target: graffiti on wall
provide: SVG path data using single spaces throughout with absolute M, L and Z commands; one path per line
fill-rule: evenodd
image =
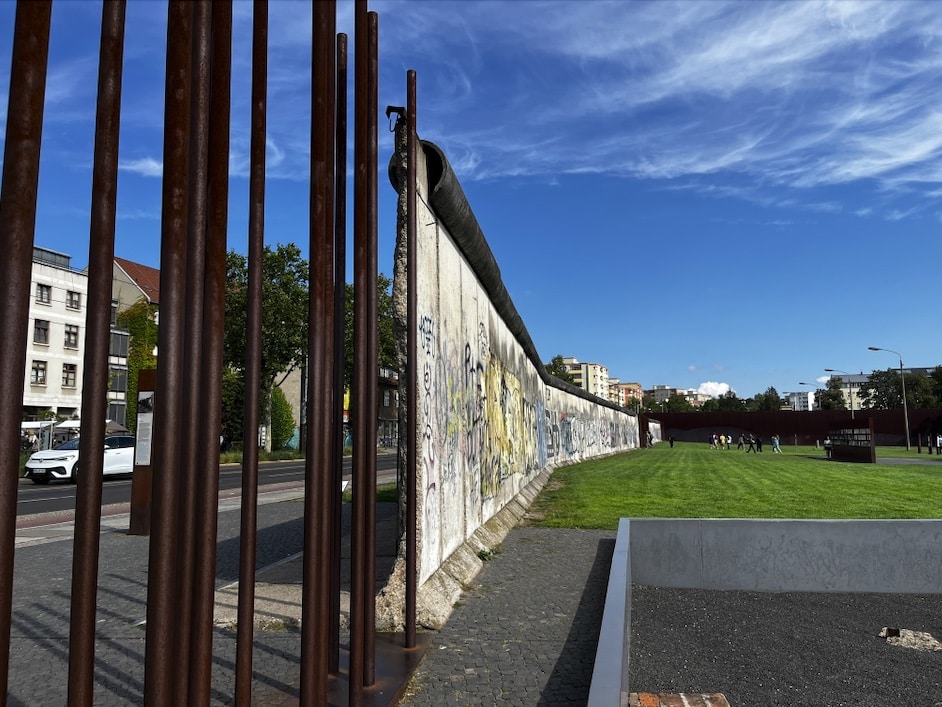
M 599 407 L 584 399 L 575 399 L 566 410 L 548 409 L 540 387 L 528 392 L 520 377 L 493 352 L 486 326 L 480 322 L 475 340 L 453 344 L 441 334 L 432 316 L 426 315 L 420 319 L 420 338 L 424 362 L 422 400 L 424 430 L 422 462 L 428 478 L 444 484 L 469 471 L 478 481 L 472 490 L 479 499 L 495 498 L 509 480 L 519 476 L 526 477 L 552 462 L 567 462 L 631 446 L 637 434 L 635 419 L 617 411 Z M 564 404 L 567 396 L 556 393 L 555 399 Z

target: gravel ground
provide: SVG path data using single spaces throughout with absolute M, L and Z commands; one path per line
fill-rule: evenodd
M 879 707 L 903 705 L 910 707 L 939 707 L 942 703 L 942 651 L 919 651 L 892 644 L 879 636 L 882 628 L 887 626 L 928 633 L 937 638 L 942 637 L 942 595 L 895 595 L 729 592 L 667 589 L 633 586 L 630 682 L 632 690 L 683 692 L 723 692 L 733 707 L 772 707 L 780 705 Z

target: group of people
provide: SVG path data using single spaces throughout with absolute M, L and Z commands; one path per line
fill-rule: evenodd
M 745 434 L 741 433 L 738 438 L 737 450 L 745 449 L 746 452 L 761 453 L 763 448 L 762 438 L 758 435 L 749 434 L 747 439 Z M 711 448 L 731 449 L 732 435 L 718 434 L 712 434 L 709 439 Z M 779 435 L 772 435 L 771 438 L 773 453 L 782 453 Z

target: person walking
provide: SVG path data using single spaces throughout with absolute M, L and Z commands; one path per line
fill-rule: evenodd
M 749 437 L 749 444 L 746 450 L 746 454 L 750 452 L 756 453 L 755 438 L 752 434 Z
M 762 443 L 761 436 L 756 434 L 755 439 L 755 444 L 757 453 L 761 453 L 762 451 Z
M 783 454 L 780 446 L 780 439 L 777 435 L 773 435 L 771 439 L 773 448 L 773 453 Z
M 739 450 L 744 449 L 744 435 L 741 433 L 739 436 L 737 449 Z

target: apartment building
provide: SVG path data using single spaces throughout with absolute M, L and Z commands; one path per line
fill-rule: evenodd
M 618 378 L 609 378 L 610 401 L 633 410 L 639 408 L 643 395 L 643 391 L 640 383 L 633 382 L 623 383 Z
M 23 396 L 24 418 L 32 420 L 43 419 L 44 413 L 51 411 L 62 418 L 74 418 L 80 414 L 81 400 L 85 313 L 88 284 L 87 274 L 72 268 L 70 256 L 36 246 L 34 252 L 31 277 L 33 296 L 30 306 L 30 319 L 31 333 L 28 344 Z
M 814 399 L 815 393 L 812 391 L 802 391 L 800 392 L 784 392 L 781 397 L 784 405 L 789 409 L 793 411 L 810 411 L 815 409 Z
M 30 305 L 30 331 L 24 375 L 23 420 L 30 421 L 48 419 L 53 416 L 58 419 L 77 419 L 81 412 L 88 285 L 87 273 L 71 266 L 71 256 L 41 247 L 34 247 L 31 278 L 33 295 Z M 128 333 L 115 328 L 112 321 L 109 363 L 109 404 L 108 419 L 124 424 L 127 371 Z
M 582 363 L 573 357 L 564 357 L 562 361 L 575 384 L 600 398 L 609 400 L 609 376 L 607 367 L 598 363 Z

